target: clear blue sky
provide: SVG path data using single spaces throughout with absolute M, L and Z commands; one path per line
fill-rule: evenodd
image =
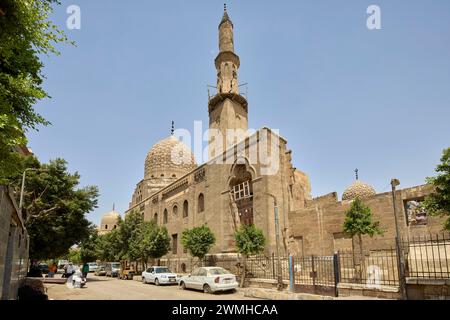
M 403 0 L 389 1 L 341 0 L 275 1 L 228 1 L 228 10 L 235 27 L 235 49 L 241 60 L 240 83 L 249 82 L 249 127 L 259 128 L 265 125 L 279 129 L 293 151 L 293 164 L 310 176 L 313 197 L 335 191 L 340 194 L 354 179 L 353 169 L 359 168 L 361 180 L 371 183 L 379 193 L 388 191 L 391 177 L 399 178 L 403 187 L 423 184 L 426 176 L 433 175 L 443 149 L 450 146 L 450 0 L 418 1 Z M 61 46 L 61 57 L 44 57 L 46 81 L 44 86 L 52 98 L 38 103 L 37 110 L 53 124 L 29 135 L 29 145 L 42 162 L 61 156 L 67 160 L 71 171 L 80 171 L 82 185 L 98 185 L 100 190 L 99 208 L 88 217 L 97 224 L 103 213 L 110 210 L 114 201 L 121 214 L 126 210 L 136 183 L 142 179 L 146 153 L 155 142 L 169 135 L 171 120 L 175 120 L 176 126 L 192 130 L 194 119 L 208 124 L 206 84 L 215 84 L 214 60 L 218 49 L 217 27 L 223 12 L 223 0 L 169 1 L 146 1 L 77 0 L 63 3 L 51 17 L 78 46 Z M 66 7 L 71 4 L 80 5 L 82 15 L 81 30 L 66 30 Z M 371 3 L 381 6 L 382 30 L 369 31 L 366 26 L 367 8 Z

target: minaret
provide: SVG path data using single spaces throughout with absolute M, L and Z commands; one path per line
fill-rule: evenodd
M 239 139 L 227 139 L 227 129 L 240 130 L 247 133 L 248 125 L 248 108 L 247 100 L 239 94 L 238 75 L 238 70 L 240 66 L 239 56 L 234 53 L 233 24 L 228 14 L 226 6 L 224 4 L 224 13 L 218 28 L 219 30 L 219 53 L 215 60 L 215 65 L 217 72 L 217 92 L 215 96 L 210 99 L 208 104 L 209 116 L 209 129 L 219 129 L 223 139 L 223 145 L 222 150 L 224 151 L 230 146 L 236 143 Z M 209 154 L 210 158 L 219 155 L 219 149 L 212 146 L 217 146 L 217 141 L 215 141 L 214 134 L 210 132 Z

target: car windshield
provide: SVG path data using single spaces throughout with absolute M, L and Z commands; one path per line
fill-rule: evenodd
M 112 263 L 112 268 L 120 268 L 120 263 L 114 263 L 113 265 Z
M 211 275 L 215 275 L 228 274 L 230 273 L 226 270 L 222 268 L 216 268 L 208 270 L 208 273 Z
M 171 273 L 169 269 L 167 268 L 155 268 L 155 273 Z

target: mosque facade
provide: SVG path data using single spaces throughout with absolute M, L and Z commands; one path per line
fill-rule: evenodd
M 206 224 L 216 236 L 216 243 L 210 254 L 235 254 L 234 231 L 242 224 L 254 224 L 264 232 L 267 241 L 265 255 L 269 255 L 276 251 L 276 226 L 278 221 L 280 240 L 279 246 L 281 254 L 307 255 L 312 254 L 328 255 L 341 248 L 351 246 L 351 240 L 342 232 L 345 212 L 356 197 L 360 197 L 371 207 L 374 218 L 378 220 L 386 232 L 380 236 L 364 239 L 364 243 L 375 248 L 391 240 L 395 235 L 393 204 L 390 192 L 378 194 L 372 186 L 357 179 L 343 194 L 340 201 L 336 192 L 312 199 L 309 178 L 305 173 L 293 166 L 291 152 L 288 147 L 287 140 L 279 135 L 277 131 L 266 127 L 228 140 L 225 132 L 229 129 L 246 132 L 248 128 L 248 118 L 249 106 L 245 97 L 239 93 L 238 70 L 240 66 L 240 60 L 234 49 L 233 24 L 226 10 L 219 25 L 219 53 L 214 62 L 217 74 L 217 93 L 208 100 L 209 129 L 215 129 L 209 138 L 209 160 L 201 165 L 197 164 L 194 156 L 187 146 L 172 135 L 156 143 L 150 150 L 145 159 L 143 179 L 137 183 L 126 214 L 132 211 L 140 212 L 146 220 L 153 220 L 167 228 L 172 241 L 172 249 L 164 258 L 188 258 L 189 254 L 181 245 L 181 237 L 183 230 Z M 403 235 L 437 232 L 441 225 L 439 219 L 428 217 L 425 212 L 412 211 L 432 190 L 431 186 L 425 185 L 397 191 L 400 229 Z M 110 212 L 105 217 L 100 229 L 104 232 L 114 226 L 118 213 Z M 260 152 L 268 154 L 270 161 L 261 161 Z M 174 161 L 174 154 L 181 154 L 184 161 Z M 276 164 L 276 170 L 269 169 Z

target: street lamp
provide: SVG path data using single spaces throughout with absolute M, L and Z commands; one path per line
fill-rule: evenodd
M 275 196 L 269 193 L 266 193 L 274 199 L 274 213 L 275 225 L 276 245 L 276 249 L 277 269 L 277 290 L 281 291 L 283 288 L 282 275 L 281 260 L 280 262 L 279 245 L 280 238 L 279 231 L 278 206 L 277 201 Z
M 396 235 L 396 248 L 398 268 L 399 274 L 400 288 L 403 299 L 407 299 L 407 296 L 405 280 L 404 264 L 404 260 L 400 244 L 400 234 L 397 215 L 396 187 L 401 184 L 398 179 L 391 179 L 392 194 L 394 214 L 395 221 Z

